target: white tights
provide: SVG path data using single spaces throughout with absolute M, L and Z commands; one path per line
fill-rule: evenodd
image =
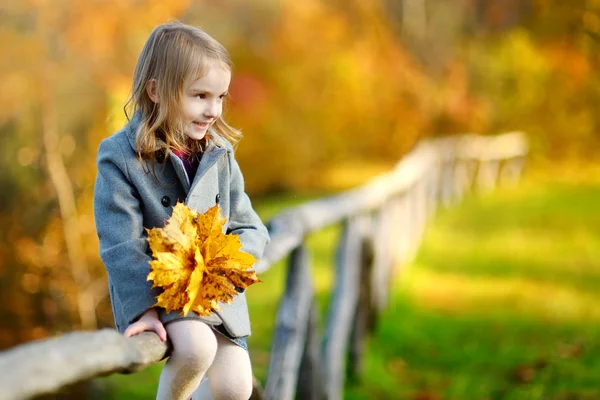
M 158 389 L 157 400 L 189 400 L 193 395 L 193 400 L 248 400 L 252 392 L 252 371 L 248 352 L 214 331 L 203 322 L 195 320 L 182 320 L 172 322 L 166 325 L 167 334 L 173 346 L 173 350 L 161 373 Z M 206 372 L 209 381 L 201 381 Z

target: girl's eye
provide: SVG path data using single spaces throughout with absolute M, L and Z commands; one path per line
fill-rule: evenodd
M 223 94 L 219 96 L 220 101 L 221 100 L 224 100 L 226 96 L 227 95 Z
M 200 93 L 195 96 L 201 99 L 205 99 L 206 98 L 206 94 L 202 93 Z

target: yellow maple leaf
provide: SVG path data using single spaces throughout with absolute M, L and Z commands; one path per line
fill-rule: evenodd
M 223 234 L 223 227 L 226 219 L 221 217 L 218 205 L 213 206 L 203 214 L 190 210 L 184 203 L 176 203 L 172 215 L 166 222 L 165 227 L 148 229 L 148 241 L 153 258 L 150 262 L 150 272 L 146 278 L 153 281 L 153 287 L 159 287 L 164 290 L 157 297 L 156 305 L 165 308 L 167 312 L 179 310 L 185 315 L 192 311 L 205 316 L 219 309 L 218 302 L 231 303 L 238 292 L 236 288 L 246 289 L 250 285 L 259 281 L 252 267 L 257 261 L 254 256 L 241 251 L 242 245 L 237 234 Z

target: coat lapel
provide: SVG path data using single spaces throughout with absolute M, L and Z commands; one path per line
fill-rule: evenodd
M 190 182 L 182 160 L 177 156 L 172 152 L 174 151 L 169 150 L 169 158 L 178 178 L 182 185 L 186 194 L 190 191 Z
M 197 184 L 210 168 L 214 166 L 221 157 L 228 151 L 220 145 L 216 144 L 211 140 L 208 144 L 207 148 L 201 158 L 201 160 L 193 182 L 190 182 L 182 160 L 169 149 L 169 158 L 178 178 L 182 185 L 186 194 L 193 190 Z M 137 153 L 136 136 L 137 128 L 141 120 L 141 115 L 139 111 L 136 111 L 127 128 L 127 136 L 132 147 Z
M 213 167 L 222 156 L 226 153 L 226 149 L 216 145 L 211 141 L 209 143 L 207 148 L 202 156 L 192 184 L 190 190 L 193 191 L 201 179 L 206 173 L 209 170 Z
M 188 175 L 183 164 L 183 161 L 170 150 L 169 153 L 169 158 L 175 171 L 177 176 L 181 183 L 184 189 L 186 194 L 188 194 L 194 190 L 198 183 L 208 170 L 210 170 L 226 152 L 226 149 L 216 145 L 212 142 L 209 142 L 209 144 L 202 156 L 196 172 L 194 178 L 193 182 L 190 182 Z

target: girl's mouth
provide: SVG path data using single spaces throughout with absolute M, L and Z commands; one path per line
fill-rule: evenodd
M 207 122 L 199 122 L 193 121 L 194 124 L 200 128 L 204 129 L 208 128 L 210 124 Z

